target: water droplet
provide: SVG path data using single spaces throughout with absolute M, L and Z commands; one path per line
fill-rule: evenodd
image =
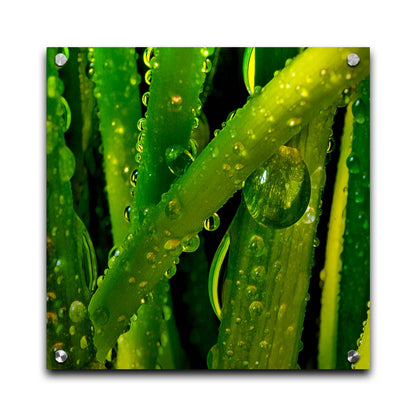
M 297 118 L 295 117 L 296 118 L 291 118 L 287 121 L 287 125 L 290 127 L 294 127 L 300 125 L 300 124 L 302 121 L 302 119 L 298 117 Z
M 146 124 L 146 118 L 144 117 L 142 118 L 140 118 L 137 123 L 137 129 L 142 132 L 143 131 Z
M 215 145 L 210 144 L 209 146 L 209 150 L 211 153 L 212 158 L 216 158 L 219 154 L 219 150 L 217 146 Z
M 175 275 L 177 268 L 175 264 L 174 264 L 163 274 L 169 279 L 170 279 Z
M 313 247 L 315 247 L 315 248 L 319 246 L 320 242 L 318 238 L 316 237 L 315 236 L 313 243 Z
M 171 172 L 178 177 L 182 175 L 194 160 L 190 152 L 183 147 L 179 145 L 172 145 L 167 148 L 165 152 L 165 156 L 168 167 Z
M 128 222 L 130 222 L 131 207 L 129 206 L 127 206 L 124 211 L 124 219 Z
M 97 287 L 100 287 L 104 279 L 104 276 L 102 275 L 98 277 L 97 280 Z
M 252 253 L 255 257 L 259 257 L 263 255 L 264 254 L 266 250 L 264 241 L 262 237 L 258 235 L 254 235 L 250 238 L 249 242 L 248 247 Z
M 258 296 L 257 291 L 257 287 L 253 285 L 250 285 L 246 287 L 246 295 L 249 300 L 252 300 L 257 298 Z
M 151 264 L 156 262 L 156 256 L 154 252 L 148 252 L 146 255 L 146 259 L 148 263 L 152 263 Z
M 168 251 L 172 250 L 176 248 L 180 245 L 181 241 L 179 239 L 175 239 L 175 238 L 167 241 L 164 245 L 165 250 L 169 250 Z
M 150 47 L 146 48 L 143 54 L 143 61 L 146 66 L 150 68 L 151 68 L 151 66 L 150 62 L 152 58 L 153 56 L 154 58 L 154 49 L 153 47 Z
M 331 136 L 329 139 L 328 143 L 327 152 L 328 154 L 333 152 L 333 151 L 335 148 L 335 141 L 333 137 Z
M 367 115 L 367 111 L 366 106 L 363 100 L 361 99 L 357 99 L 354 103 L 352 107 L 352 111 L 354 116 L 354 122 L 358 123 L 359 124 L 364 124 L 366 121 Z
M 58 322 L 58 315 L 57 317 L 56 313 L 51 312 L 47 312 L 46 314 L 47 322 L 48 325 L 56 325 Z
M 100 326 L 104 325 L 108 322 L 109 316 L 108 310 L 104 307 L 99 307 L 93 312 L 92 317 L 92 318 L 96 324 L 96 325 Z
M 259 343 L 259 347 L 262 349 L 267 349 L 271 346 L 270 345 L 266 340 L 264 340 Z
M 258 282 L 262 282 L 266 276 L 266 270 L 264 266 L 262 265 L 258 265 L 260 266 L 255 266 L 252 270 L 250 275 L 254 280 Z
M 114 264 L 116 260 L 116 259 L 120 254 L 122 249 L 117 246 L 114 246 L 110 251 L 108 255 L 108 267 L 111 268 Z
M 281 146 L 278 153 L 270 159 L 253 173 L 246 181 L 243 193 L 247 208 L 251 215 L 258 223 L 271 228 L 279 229 L 289 227 L 298 221 L 304 213 L 309 203 L 311 188 L 311 184 L 308 170 L 305 163 L 296 149 L 284 146 Z
M 167 305 L 163 305 L 162 308 L 163 316 L 165 321 L 168 321 L 172 316 L 172 309 Z
M 207 57 L 209 56 L 209 52 L 208 48 L 204 47 L 200 49 L 200 52 L 203 57 Z
M 233 153 L 239 156 L 245 156 L 247 155 L 247 151 L 245 149 L 244 145 L 240 142 L 235 142 L 233 146 Z
M 310 224 L 314 222 L 316 218 L 316 213 L 313 207 L 309 206 L 308 205 L 307 211 L 306 209 L 304 221 L 306 224 Z
M 94 62 L 89 62 L 86 67 L 85 72 L 88 79 L 92 80 L 94 76 L 95 72 L 95 67 Z
M 86 349 L 88 346 L 88 342 L 86 337 L 85 335 L 81 338 L 80 343 L 81 350 L 82 349 Z
M 178 218 L 181 212 L 181 205 L 178 199 L 174 198 L 167 203 L 165 210 L 165 215 L 170 219 L 174 219 Z
M 145 77 L 144 77 L 146 84 L 150 85 L 152 77 L 152 69 L 150 69 L 145 73 Z
M 58 164 L 59 174 L 61 181 L 64 182 L 69 181 L 72 177 L 75 171 L 75 158 L 71 150 L 66 146 L 59 149 L 59 160 Z
M 354 194 L 354 199 L 357 204 L 361 204 L 362 203 L 365 201 L 366 193 L 364 188 L 362 187 L 358 187 L 360 188 L 357 188 Z
M 134 187 L 136 187 L 138 174 L 138 170 L 136 168 L 132 173 L 130 177 L 130 184 Z
M 346 163 L 349 169 L 349 172 L 352 174 L 358 174 L 360 171 L 360 162 L 358 157 L 352 153 L 347 159 Z
M 213 231 L 217 230 L 220 224 L 220 218 L 218 214 L 216 213 L 214 213 L 211 217 L 205 220 L 204 224 L 204 228 L 208 231 Z
M 150 93 L 149 91 L 148 91 L 144 93 L 142 97 L 142 101 L 143 105 L 147 107 L 148 105 L 148 104 Z
M 130 77 L 130 84 L 133 86 L 135 86 L 139 84 L 141 80 L 141 78 L 139 74 L 132 74 Z
M 272 271 L 274 274 L 278 274 L 276 273 L 280 272 L 282 265 L 280 261 L 275 261 L 272 266 Z
M 204 73 L 208 73 L 210 72 L 212 68 L 212 64 L 211 60 L 207 58 L 203 63 L 202 72 Z
M 189 235 L 182 239 L 182 247 L 184 252 L 192 252 L 196 251 L 199 247 L 200 243 L 200 240 L 198 234 L 191 234 L 193 235 Z
M 278 320 L 281 320 L 284 316 L 286 313 L 287 307 L 286 303 L 282 303 L 279 308 L 278 315 Z
M 252 129 L 248 129 L 246 133 L 248 138 L 252 140 L 255 140 L 256 139 L 256 135 L 254 133 Z
M 191 138 L 189 142 L 189 151 L 190 153 L 194 159 L 197 157 L 199 149 L 198 143 L 196 139 Z
M 255 318 L 261 315 L 263 311 L 264 307 L 261 301 L 254 301 L 250 304 L 249 309 L 250 317 Z
M 183 101 L 181 96 L 177 94 L 170 96 L 170 107 L 172 111 L 177 112 L 181 110 Z
M 137 152 L 142 153 L 143 151 L 143 146 L 141 142 L 139 140 L 136 145 L 136 148 Z

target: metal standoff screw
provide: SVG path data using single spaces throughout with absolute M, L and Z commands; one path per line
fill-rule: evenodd
M 360 356 L 358 352 L 354 350 L 349 350 L 347 354 L 347 360 L 352 364 L 356 363 L 359 360 Z
M 350 67 L 354 67 L 358 65 L 360 61 L 360 59 L 358 55 L 354 53 L 352 53 L 348 55 L 347 62 Z
M 64 66 L 66 63 L 68 59 L 63 53 L 58 53 L 55 57 L 55 64 L 60 67 Z
M 55 353 L 55 361 L 61 364 L 65 362 L 67 360 L 68 356 L 68 354 L 63 350 L 57 350 Z

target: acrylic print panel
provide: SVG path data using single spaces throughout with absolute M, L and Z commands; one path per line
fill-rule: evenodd
M 369 369 L 369 171 L 369 48 L 47 48 L 47 319 L 46 366 L 50 369 L 276 369 Z

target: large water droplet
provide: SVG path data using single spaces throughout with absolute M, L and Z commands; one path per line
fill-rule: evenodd
M 200 240 L 198 234 L 195 234 L 187 236 L 186 237 L 182 239 L 182 247 L 184 252 L 192 252 L 196 251 L 199 247 L 200 243 Z
M 220 224 L 220 218 L 218 214 L 214 212 L 213 216 L 212 216 L 205 220 L 204 225 L 205 230 L 209 231 L 213 231 L 217 230 Z
M 249 309 L 250 316 L 253 318 L 260 316 L 262 314 L 264 307 L 261 301 L 255 301 L 250 304 Z
M 249 249 L 255 257 L 259 257 L 263 255 L 265 252 L 265 245 L 264 241 L 262 237 L 258 235 L 254 235 L 250 238 L 248 246 Z
M 253 218 L 259 223 L 267 227 L 278 229 L 289 227 L 298 221 L 304 213 L 308 205 L 311 191 L 311 184 L 308 170 L 306 165 L 299 153 L 296 149 L 285 146 L 280 146 L 279 152 L 253 173 L 246 181 L 243 193 L 247 208 Z
M 165 152 L 165 156 L 168 167 L 171 172 L 178 177 L 182 175 L 189 166 L 194 160 L 194 159 L 190 152 L 180 145 L 172 145 L 167 148 Z

